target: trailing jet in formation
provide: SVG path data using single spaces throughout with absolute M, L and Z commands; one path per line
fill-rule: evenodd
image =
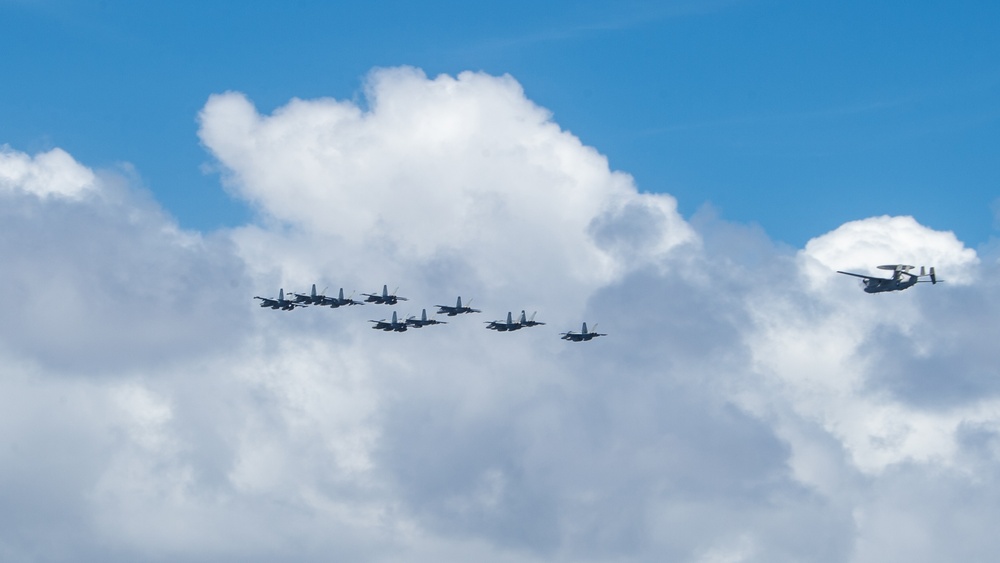
M 277 299 L 256 296 L 253 298 L 261 300 L 260 307 L 268 307 L 275 310 L 279 309 L 284 310 L 292 310 L 296 307 L 304 307 L 307 305 L 285 299 L 283 289 L 279 289 L 279 295 Z
M 894 271 L 891 278 L 883 278 L 842 271 L 836 272 L 843 274 L 861 278 L 864 291 L 868 293 L 875 293 L 904 290 L 918 283 L 930 283 L 935 284 L 942 280 L 938 280 L 933 266 L 929 268 L 929 273 L 925 273 L 925 269 L 922 265 L 919 274 L 908 273 L 914 266 L 898 264 L 900 265 L 879 265 L 879 269 Z M 929 280 L 920 280 L 921 277 L 929 277 Z
M 368 303 L 395 305 L 400 300 L 404 301 L 408 299 L 404 297 L 397 297 L 394 290 L 393 294 L 389 294 L 387 290 L 387 285 L 384 285 L 381 295 L 377 294 L 361 294 L 366 296 L 365 302 Z
M 586 322 L 583 322 L 580 333 L 572 332 L 573 331 L 562 333 L 561 339 L 574 342 L 589 341 L 600 336 L 607 336 L 607 334 L 592 332 L 588 331 Z M 594 327 L 596 330 L 596 323 Z
M 473 309 L 467 306 L 463 306 L 460 295 L 457 299 L 455 306 L 434 305 L 439 308 L 438 314 L 446 314 L 449 316 L 454 316 L 465 313 L 477 313 L 482 312 L 477 309 Z
M 423 309 L 421 316 L 419 319 L 414 316 L 409 317 L 405 320 L 406 325 L 416 328 L 421 328 L 428 325 L 447 324 L 446 322 L 433 319 L 428 319 L 426 309 Z
M 525 311 L 522 310 L 518 321 L 514 323 L 511 311 L 509 312 L 505 321 L 493 321 L 487 322 L 487 329 L 496 330 L 500 332 L 513 331 L 518 330 L 524 327 L 529 327 L 546 324 L 542 322 L 534 321 L 535 312 L 530 319 L 526 319 Z
M 383 319 L 378 321 L 370 320 L 375 324 L 372 328 L 377 330 L 403 332 L 407 330 L 407 322 L 399 322 L 397 318 L 397 314 L 394 310 L 392 314 L 391 321 L 387 322 Z

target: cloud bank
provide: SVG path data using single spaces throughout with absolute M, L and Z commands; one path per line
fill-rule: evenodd
M 254 223 L 216 234 L 184 232 L 143 193 L 128 170 L 92 171 L 59 149 L 33 156 L 6 147 L 0 154 L 2 288 L 11 296 L 0 333 L 3 391 L 0 401 L 0 557 L 6 560 L 357 561 L 910 561 L 983 560 L 999 546 L 988 525 L 996 516 L 1000 446 L 996 261 L 909 217 L 875 217 L 848 223 L 794 251 L 772 243 L 763 232 L 701 212 L 686 222 L 668 194 L 647 194 L 529 100 L 515 79 L 475 73 L 429 78 L 414 68 L 373 70 L 361 101 L 295 100 L 265 116 L 240 92 L 213 95 L 199 115 L 201 141 L 215 160 L 226 189 L 258 211 Z M 400 335 L 371 331 L 368 321 L 390 316 L 391 307 L 311 308 L 288 313 L 258 308 L 251 296 L 306 290 L 310 284 L 365 293 L 399 285 L 401 316 L 471 297 L 484 312 Z M 888 295 L 867 295 L 835 269 L 863 270 L 892 261 L 936 266 L 946 283 Z M 534 309 L 545 325 L 506 334 L 484 330 L 482 322 Z M 563 343 L 557 336 L 586 320 L 610 335 L 586 344 Z

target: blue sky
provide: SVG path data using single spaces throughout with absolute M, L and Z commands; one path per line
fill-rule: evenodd
M 761 225 L 771 237 L 796 246 L 847 221 L 884 214 L 913 216 L 931 228 L 954 231 L 962 241 L 978 246 L 996 232 L 993 211 L 1000 175 L 995 156 L 1000 142 L 1000 52 L 995 32 L 1000 10 L 994 3 L 873 2 L 811 3 L 771 1 L 663 2 L 346 3 L 342 2 L 88 2 L 0 1 L 0 75 L 0 142 L 30 153 L 60 146 L 92 168 L 130 162 L 156 198 L 185 227 L 206 230 L 243 223 L 251 212 L 220 189 L 219 176 L 202 171 L 209 157 L 198 142 L 196 116 L 210 94 L 243 91 L 265 113 L 295 98 L 358 99 L 363 77 L 373 68 L 413 64 L 431 76 L 473 70 L 514 76 L 534 102 L 550 110 L 556 123 L 609 157 L 612 168 L 633 174 L 641 191 L 673 193 L 687 218 L 708 202 L 726 219 Z

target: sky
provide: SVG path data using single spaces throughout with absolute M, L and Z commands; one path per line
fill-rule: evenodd
M 442 561 L 921 562 L 993 560 L 1000 492 L 1000 255 L 995 161 L 1000 75 L 992 4 L 721 2 L 436 4 L 208 3 L 192 4 L 0 0 L 0 290 L 10 297 L 0 327 L 0 561 Z M 332 294 L 398 289 L 402 305 L 272 311 L 252 297 L 307 291 L 312 283 Z M 873 296 L 836 270 L 871 272 L 885 262 L 935 266 L 944 283 Z M 401 334 L 372 331 L 370 322 L 454 303 L 457 295 L 483 311 Z M 524 310 L 546 324 L 503 334 L 483 329 L 485 323 Z M 607 336 L 579 344 L 558 338 L 584 321 Z
M 253 211 L 221 190 L 196 136 L 195 116 L 212 93 L 241 91 L 267 112 L 294 98 L 359 99 L 364 78 L 372 68 L 412 65 L 433 76 L 470 70 L 515 77 L 532 100 L 550 111 L 559 125 L 608 156 L 612 168 L 631 174 L 642 192 L 675 194 L 686 218 L 708 204 L 729 220 L 760 224 L 774 239 L 796 246 L 847 221 L 881 214 L 911 215 L 935 229 L 950 230 L 974 245 L 987 241 L 997 230 L 992 209 L 1000 176 L 992 152 L 1000 141 L 997 124 L 1000 56 L 994 32 L 1000 9 L 990 2 L 965 2 L 958 6 L 929 2 L 845 2 L 834 5 L 778 1 L 578 2 L 431 3 L 259 2 L 208 2 L 186 9 L 169 2 L 3 0 L 0 72 L 9 77 L 0 93 L 0 123 L 6 144 L 31 152 L 60 147 L 100 168 L 127 161 L 182 226 L 204 230 L 240 225 Z

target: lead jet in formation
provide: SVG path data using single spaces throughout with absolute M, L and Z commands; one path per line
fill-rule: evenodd
M 402 322 L 398 321 L 396 312 L 394 311 L 391 318 L 391 321 L 388 322 L 383 319 L 378 321 L 372 320 L 371 321 L 376 324 L 371 328 L 386 331 L 405 332 L 407 329 L 407 322 Z
M 381 295 L 377 294 L 361 294 L 366 296 L 365 302 L 368 303 L 394 305 L 398 303 L 398 301 L 404 301 L 408 299 L 404 297 L 397 297 L 394 290 L 393 294 L 389 294 L 387 290 L 387 285 L 384 285 Z
M 561 339 L 574 342 L 589 341 L 600 336 L 607 336 L 606 334 L 593 332 L 588 331 L 587 323 L 583 321 L 581 331 L 578 333 L 571 331 L 562 334 Z M 596 323 L 594 326 L 596 330 Z
M 478 313 L 482 311 L 467 306 L 463 306 L 460 295 L 457 299 L 455 306 L 434 305 L 439 308 L 438 314 L 446 314 L 449 316 L 454 316 L 465 313 Z
M 496 330 L 500 332 L 513 331 L 518 330 L 524 327 L 529 327 L 546 324 L 534 320 L 535 313 L 527 320 L 525 312 L 522 310 L 518 321 L 513 321 L 512 313 L 508 312 L 506 321 L 493 321 L 487 322 L 487 329 Z
M 919 274 L 913 274 L 909 272 L 914 266 L 898 264 L 900 265 L 879 265 L 878 269 L 894 271 L 891 278 L 884 278 L 842 271 L 836 272 L 843 274 L 861 278 L 864 291 L 868 293 L 875 293 L 904 290 L 918 283 L 930 283 L 935 284 L 942 280 L 938 280 L 933 266 L 929 268 L 929 273 L 925 273 L 925 269 L 922 265 Z M 929 277 L 929 280 L 921 280 L 920 277 Z
M 421 316 L 419 319 L 414 316 L 407 318 L 405 322 L 407 326 L 415 328 L 421 328 L 425 326 L 440 324 L 447 324 L 446 322 L 433 319 L 428 319 L 426 309 L 423 309 Z
M 256 296 L 253 298 L 261 300 L 260 306 L 270 308 L 274 310 L 280 309 L 283 310 L 292 310 L 296 307 L 305 307 L 306 305 L 285 299 L 283 289 L 279 289 L 279 295 L 277 299 Z

